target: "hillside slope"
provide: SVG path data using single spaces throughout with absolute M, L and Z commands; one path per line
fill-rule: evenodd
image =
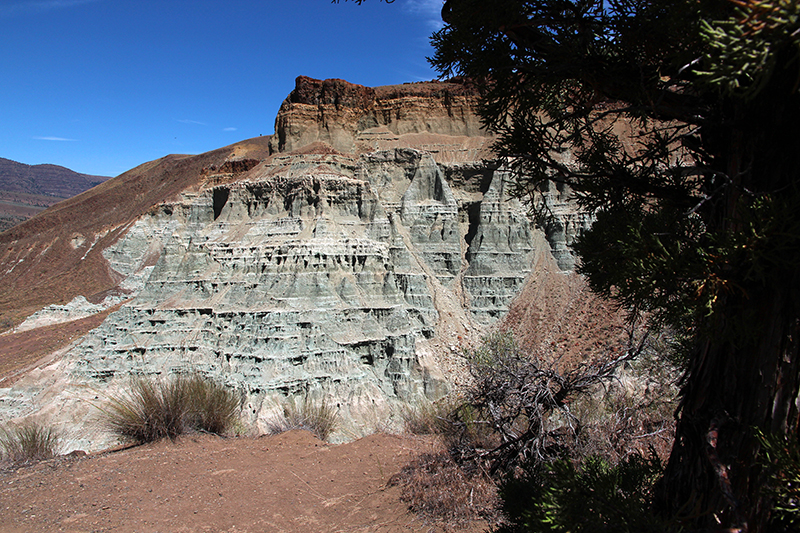
M 339 446 L 326 445 L 305 431 L 293 431 L 272 437 L 225 439 L 203 435 L 187 436 L 177 443 L 167 441 L 119 452 L 51 461 L 14 471 L 0 472 L 0 533 L 76 531 L 135 532 L 151 531 L 262 532 L 306 533 L 310 531 L 327 532 L 396 533 L 427 531 L 434 533 L 449 531 L 407 511 L 407 504 L 401 501 L 401 488 L 389 482 L 415 454 L 425 451 L 430 444 L 412 437 L 377 435 Z M 486 522 L 459 523 L 458 532 L 485 532 Z
M 95 176 L 78 173 L 64 167 L 49 164 L 33 165 L 22 164 L 8 159 L 0 158 L 0 232 L 31 217 L 48 207 L 62 200 L 79 194 L 109 179 L 105 176 Z

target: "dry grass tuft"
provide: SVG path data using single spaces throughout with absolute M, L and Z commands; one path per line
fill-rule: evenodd
M 151 442 L 165 438 L 173 439 L 190 430 L 202 431 L 221 435 L 231 429 L 238 421 L 240 401 L 239 396 L 218 383 L 199 375 L 179 376 L 169 380 L 132 379 L 130 391 L 124 396 L 111 398 L 106 408 L 102 409 L 106 427 L 121 437 L 140 443 Z
M 299 406 L 293 401 L 284 406 L 282 414 L 267 424 L 267 433 L 273 435 L 296 429 L 301 429 L 309 431 L 323 441 L 327 440 L 338 424 L 338 411 L 324 401 L 317 403 L 305 398 Z
M 10 425 L 4 429 L 0 429 L 0 448 L 5 458 L 15 465 L 25 464 L 52 458 L 58 455 L 60 443 L 60 434 L 52 427 L 44 425 L 34 421 L 23 421 L 22 423 Z
M 430 435 L 446 433 L 451 423 L 450 415 L 454 409 L 450 404 L 441 403 L 421 403 L 417 405 L 404 407 L 401 414 L 404 422 L 405 431 L 413 435 Z

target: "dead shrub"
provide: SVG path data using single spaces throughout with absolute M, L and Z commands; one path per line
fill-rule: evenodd
M 498 506 L 497 489 L 491 478 L 482 470 L 468 470 L 456 463 L 448 452 L 444 451 L 422 454 L 389 480 L 389 485 L 401 485 L 401 500 L 408 504 L 410 510 L 431 521 L 436 522 L 451 528 L 456 528 L 463 523 L 482 519 L 495 523 L 499 517 L 497 510 Z
M 678 393 L 677 381 L 679 374 L 678 369 L 662 356 L 661 350 L 650 347 L 642 352 L 637 359 L 628 363 L 617 372 L 617 379 L 591 393 L 579 397 L 571 406 L 572 413 L 580 420 L 580 429 L 575 446 L 571 454 L 575 460 L 588 456 L 599 457 L 614 465 L 632 455 L 647 456 L 652 450 L 663 459 L 668 457 L 674 436 L 676 400 Z
M 426 408 L 419 409 L 410 427 L 439 435 L 444 451 L 423 455 L 405 468 L 395 481 L 403 486 L 403 498 L 412 510 L 431 519 L 450 524 L 480 518 L 499 520 L 497 483 L 506 488 L 501 496 L 505 507 L 514 496 L 507 491 L 510 486 L 524 487 L 529 493 L 537 483 L 521 484 L 526 468 L 546 469 L 560 461 L 580 467 L 587 459 L 591 465 L 603 464 L 611 468 L 648 456 L 653 448 L 663 457 L 672 441 L 676 370 L 665 357 L 667 349 L 646 333 L 634 337 L 632 332 L 628 351 L 619 355 L 566 368 L 524 352 L 509 334 L 495 334 L 485 338 L 482 346 L 465 354 L 473 379 L 462 404 L 434 415 Z M 524 500 L 531 495 L 518 495 Z

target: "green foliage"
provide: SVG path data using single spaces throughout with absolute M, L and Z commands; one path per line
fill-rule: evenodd
M 189 430 L 202 431 L 221 435 L 228 431 L 238 420 L 240 397 L 218 383 L 199 375 L 173 377 L 169 380 L 136 378 L 131 381 L 130 390 L 124 395 L 110 399 L 106 407 L 102 408 L 104 423 L 107 428 L 121 437 L 140 443 L 151 442 L 165 438 L 174 439 Z
M 798 266 L 797 190 L 793 174 L 768 176 L 758 160 L 756 142 L 771 150 L 780 144 L 768 116 L 779 121 L 784 99 L 796 97 L 800 60 L 800 9 L 794 1 L 638 1 L 584 2 L 500 0 L 489 5 L 479 0 L 449 0 L 443 13 L 448 24 L 431 38 L 436 51 L 430 62 L 445 75 L 464 75 L 478 81 L 483 91 L 481 115 L 485 124 L 498 133 L 497 154 L 518 173 L 517 192 L 546 212 L 545 182 L 554 181 L 567 188 L 584 207 L 597 213 L 597 221 L 578 243 L 583 273 L 588 275 L 594 289 L 650 314 L 657 324 L 668 324 L 680 331 L 705 322 L 723 309 L 724 294 L 747 292 L 744 284 L 755 273 L 785 276 Z M 730 137 L 731 123 L 745 128 L 752 141 Z
M 724 94 L 738 96 L 748 99 L 757 95 L 764 87 L 783 58 L 779 58 L 780 51 L 788 48 L 794 56 L 794 61 L 800 60 L 800 34 L 797 30 L 800 26 L 800 5 L 794 1 L 761 2 L 754 0 L 742 2 L 731 17 L 721 20 L 702 20 L 700 34 L 709 51 L 702 65 L 695 71 L 701 83 L 705 83 Z
M 331 406 L 326 401 L 314 402 L 306 396 L 299 405 L 294 401 L 288 402 L 283 408 L 282 414 L 268 424 L 267 433 L 276 434 L 295 429 L 300 429 L 309 431 L 315 435 L 321 440 L 326 441 L 337 426 L 339 422 L 338 410 Z
M 58 455 L 61 438 L 59 432 L 52 427 L 41 424 L 35 421 L 26 420 L 18 424 L 12 424 L 5 428 L 0 428 L 0 449 L 6 459 L 17 465 L 49 459 Z
M 659 499 L 667 514 L 697 508 L 696 527 L 746 527 L 753 531 L 764 531 L 765 505 L 759 500 L 754 442 L 742 434 L 748 427 L 797 429 L 795 399 L 800 389 L 800 359 L 796 356 L 800 307 L 800 172 L 800 4 L 793 0 L 536 0 L 446 0 L 442 15 L 447 25 L 431 38 L 436 51 L 430 62 L 444 75 L 468 76 L 481 90 L 480 114 L 485 125 L 499 136 L 495 149 L 502 163 L 515 172 L 516 193 L 545 217 L 549 215 L 551 181 L 597 218 L 593 226 L 579 238 L 580 272 L 586 275 L 593 289 L 651 317 L 656 326 L 669 326 L 682 341 L 684 370 L 676 443 Z M 707 452 L 711 433 L 730 470 L 721 470 Z M 751 386 L 754 375 L 760 378 L 758 387 Z
M 665 533 L 680 530 L 655 516 L 650 507 L 650 499 L 654 484 L 662 472 L 661 462 L 654 454 L 646 458 L 639 455 L 631 455 L 614 467 L 598 457 L 588 457 L 578 466 L 566 458 L 547 464 L 529 464 L 522 475 L 508 479 L 501 485 L 501 496 L 508 523 L 499 529 L 499 533 L 648 533 Z
M 773 506 L 770 527 L 770 531 L 795 531 L 800 530 L 800 444 L 795 436 L 767 435 L 762 432 L 757 432 L 758 439 L 762 449 L 759 462 L 765 471 L 765 482 L 762 487 L 762 492 L 772 500 Z

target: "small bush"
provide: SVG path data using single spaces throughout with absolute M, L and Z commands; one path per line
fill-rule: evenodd
M 168 380 L 133 379 L 127 395 L 111 399 L 107 407 L 103 411 L 105 424 L 113 432 L 122 437 L 141 443 L 151 442 L 165 438 L 173 439 L 189 430 L 202 431 L 222 435 L 237 422 L 240 400 L 234 393 L 220 384 L 199 375 L 181 376 Z
M 338 412 L 324 401 L 318 403 L 310 401 L 306 396 L 301 405 L 291 402 L 284 406 L 282 415 L 268 423 L 266 432 L 272 435 L 295 429 L 303 429 L 311 432 L 321 440 L 326 441 L 338 424 Z
M 500 488 L 503 509 L 508 521 L 497 533 L 666 533 L 680 531 L 679 527 L 665 522 L 653 514 L 649 504 L 654 484 L 663 471 L 660 461 L 654 453 L 648 459 L 634 453 L 615 466 L 596 456 L 586 457 L 579 466 L 569 459 L 561 459 L 550 463 L 530 462 L 524 466 L 524 473 L 508 477 Z
M 43 425 L 33 421 L 25 421 L 19 424 L 11 425 L 7 428 L 0 430 L 0 448 L 7 459 L 15 464 L 22 464 L 49 459 L 58 455 L 60 443 L 60 434 L 52 427 Z

